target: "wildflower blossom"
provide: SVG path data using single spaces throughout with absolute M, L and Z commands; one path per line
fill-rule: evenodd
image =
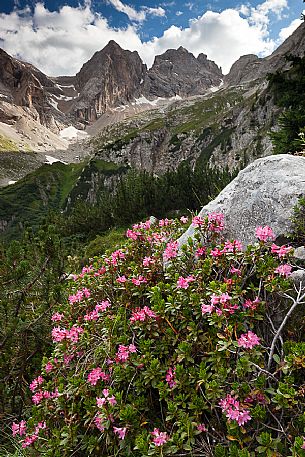
M 136 308 L 136 309 L 132 311 L 132 315 L 130 319 L 130 322 L 135 323 L 133 322 L 139 321 L 143 322 L 148 319 L 146 318 L 151 318 L 155 319 L 157 316 L 148 306 L 144 306 L 143 309 L 139 308 Z
M 275 239 L 275 235 L 272 229 L 268 226 L 263 226 L 265 227 L 259 226 L 258 226 L 255 233 L 257 238 L 260 240 L 265 242 L 269 240 L 267 239 L 273 240 Z
M 168 260 L 177 256 L 178 252 L 178 242 L 176 241 L 172 241 L 174 242 L 169 242 L 166 246 L 163 256 L 165 260 Z
M 208 214 L 208 229 L 213 232 L 218 233 L 220 233 L 224 228 L 224 215 L 221 213 L 217 213 L 213 212 Z
M 26 421 L 22 420 L 19 424 L 14 422 L 12 425 L 12 435 L 15 437 L 18 433 L 18 435 L 22 436 L 26 434 Z
M 118 282 L 122 284 L 124 284 L 127 280 L 126 276 L 124 275 L 120 276 L 115 280 Z
M 289 277 L 291 274 L 292 269 L 291 265 L 287 264 L 285 264 L 278 266 L 275 270 L 275 272 L 282 276 Z
M 282 257 L 289 253 L 293 248 L 290 246 L 277 246 L 277 245 L 273 243 L 271 246 L 271 251 L 272 253 L 276 253 L 279 257 Z
M 205 219 L 204 219 L 200 216 L 194 216 L 192 220 L 192 225 L 195 227 L 199 227 L 205 223 Z
M 251 416 L 249 410 L 246 409 L 241 406 L 239 401 L 238 401 L 230 395 L 227 395 L 227 397 L 219 402 L 219 406 L 220 406 L 223 412 L 229 420 L 233 420 L 236 421 L 239 426 L 243 425 L 250 420 L 251 420 Z
M 238 340 L 238 346 L 240 347 L 252 349 L 255 346 L 260 344 L 260 340 L 257 336 L 256 334 L 251 331 L 249 331 L 246 333 L 241 335 Z
M 201 432 L 203 432 L 207 431 L 207 429 L 205 425 L 203 424 L 198 424 L 197 426 L 197 430 Z
M 39 376 L 33 380 L 29 386 L 29 387 L 32 392 L 36 392 L 35 391 L 38 387 L 39 386 L 43 384 L 44 380 L 42 376 Z
M 123 440 L 124 440 L 126 433 L 127 429 L 126 427 L 122 428 L 117 427 L 113 427 L 114 433 L 116 433 L 122 441 Z
M 105 419 L 101 418 L 98 414 L 94 419 L 94 423 L 97 428 L 102 432 L 105 430 L 105 426 L 103 424 L 103 420 Z
M 103 371 L 102 370 L 100 367 L 96 367 L 89 373 L 87 379 L 89 383 L 93 386 L 97 384 L 97 382 L 101 379 L 104 381 L 108 381 L 110 378 L 110 376 Z
M 212 313 L 213 309 L 214 311 L 214 307 L 215 306 L 211 305 L 202 304 L 201 307 L 202 314 L 207 314 L 208 312 L 208 314 Z
M 188 221 L 188 217 L 184 216 L 182 216 L 181 215 L 180 220 L 183 224 L 186 224 Z
M 194 282 L 195 281 L 195 277 L 191 275 L 185 278 L 180 276 L 177 282 L 177 288 L 181 288 L 186 289 L 189 287 L 190 282 Z
M 161 431 L 157 428 L 156 427 L 152 433 L 150 434 L 154 436 L 153 441 L 153 443 L 157 446 L 161 446 L 166 443 L 169 439 L 169 437 L 167 433 L 165 432 L 159 432 Z
M 51 318 L 52 321 L 54 322 L 61 321 L 64 316 L 63 314 L 57 312 L 53 314 Z
M 175 387 L 177 383 L 176 384 L 175 377 L 175 366 L 172 370 L 171 366 L 167 371 L 166 376 L 166 381 L 168 384 L 170 388 L 171 388 Z

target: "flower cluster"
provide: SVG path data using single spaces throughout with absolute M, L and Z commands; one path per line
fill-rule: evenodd
M 161 446 L 165 444 L 169 439 L 169 437 L 167 433 L 165 432 L 159 432 L 161 431 L 157 428 L 156 427 L 152 433 L 151 431 L 151 435 L 155 438 L 153 438 L 153 443 L 157 446 Z
M 223 412 L 229 420 L 234 421 L 236 421 L 239 426 L 243 425 L 251 419 L 250 411 L 249 410 L 242 407 L 239 401 L 238 401 L 233 397 L 231 395 L 227 395 L 227 397 L 219 402 L 219 406 L 220 406 Z
M 109 381 L 110 379 L 110 375 L 105 373 L 100 367 L 96 367 L 91 371 L 90 372 L 87 377 L 88 383 L 92 385 L 94 387 L 101 378 L 104 381 Z
M 241 335 L 238 340 L 238 346 L 243 348 L 247 348 L 251 349 L 255 346 L 260 344 L 260 340 L 256 334 L 251 331 L 249 331 L 246 333 Z
M 149 308 L 148 306 L 144 306 L 143 309 L 139 308 L 136 308 L 136 309 L 132 311 L 132 315 L 130 318 L 130 322 L 135 323 L 133 322 L 139 321 L 143 322 L 147 320 L 148 319 L 156 319 L 157 317 L 156 313 Z

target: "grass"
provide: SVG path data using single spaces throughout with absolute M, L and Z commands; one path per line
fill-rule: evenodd
M 86 198 L 92 181 L 97 174 L 99 188 L 94 190 L 98 193 L 103 187 L 104 179 L 108 176 L 119 175 L 126 170 L 126 166 L 120 165 L 102 160 L 95 159 L 90 161 L 66 165 L 60 162 L 56 162 L 51 165 L 43 165 L 13 185 L 0 189 L 0 220 L 4 220 L 9 221 L 10 226 L 4 238 L 16 237 L 20 231 L 20 227 L 27 221 L 34 227 L 39 225 L 43 218 L 47 215 L 50 210 L 57 211 L 65 210 L 69 200 L 72 205 L 79 197 Z
M 0 134 L 0 152 L 15 152 L 19 150 L 17 144 L 5 136 L 4 136 Z

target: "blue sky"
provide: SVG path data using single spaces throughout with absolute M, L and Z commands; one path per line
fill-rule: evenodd
M 269 55 L 300 23 L 300 15 L 303 9 L 303 2 L 299 0 L 263 0 L 257 1 L 189 0 L 185 2 L 178 0 L 165 0 L 161 2 L 146 0 L 131 2 L 123 0 L 69 0 L 65 2 L 58 0 L 0 0 L 0 46 L 12 55 L 32 63 L 48 74 L 75 74 L 94 52 L 103 48 L 111 38 L 117 41 L 123 48 L 138 51 L 144 62 L 151 66 L 155 55 L 163 52 L 169 48 L 185 47 L 196 56 L 200 51 L 206 54 L 227 72 L 234 61 L 241 55 L 252 53 L 262 56 Z

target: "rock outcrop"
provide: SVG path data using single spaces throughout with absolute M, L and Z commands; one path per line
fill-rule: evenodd
M 76 87 L 80 93 L 79 97 L 73 105 L 72 110 L 76 115 L 76 119 L 90 123 L 96 120 L 98 116 L 105 112 L 108 108 L 130 102 L 136 97 L 140 95 L 140 84 L 144 77 L 146 70 L 146 65 L 143 64 L 137 52 L 125 51 L 118 44 L 112 40 L 108 44 L 103 50 L 96 52 L 90 60 L 84 64 L 80 71 L 76 76 L 75 80 Z
M 147 73 L 143 85 L 143 92 L 148 98 L 159 97 L 163 97 L 167 98 L 176 96 L 187 97 L 187 96 L 204 94 L 207 89 L 221 84 L 223 77 L 221 69 L 213 62 L 207 59 L 206 54 L 200 54 L 196 59 L 193 54 L 189 52 L 183 47 L 180 47 L 176 50 L 171 48 L 161 55 L 156 56 L 152 67 Z
M 300 197 L 305 194 L 305 157 L 284 154 L 258 159 L 239 173 L 237 177 L 219 194 L 217 198 L 204 207 L 199 214 L 204 217 L 207 213 L 214 212 L 223 213 L 225 217 L 225 229 L 224 236 L 229 239 L 238 239 L 246 245 L 256 241 L 255 232 L 256 227 L 268 225 L 272 228 L 277 238 L 281 238 L 287 234 L 291 227 L 290 217 L 294 206 Z M 180 245 L 185 244 L 188 238 L 194 234 L 194 228 L 191 226 L 179 240 Z

